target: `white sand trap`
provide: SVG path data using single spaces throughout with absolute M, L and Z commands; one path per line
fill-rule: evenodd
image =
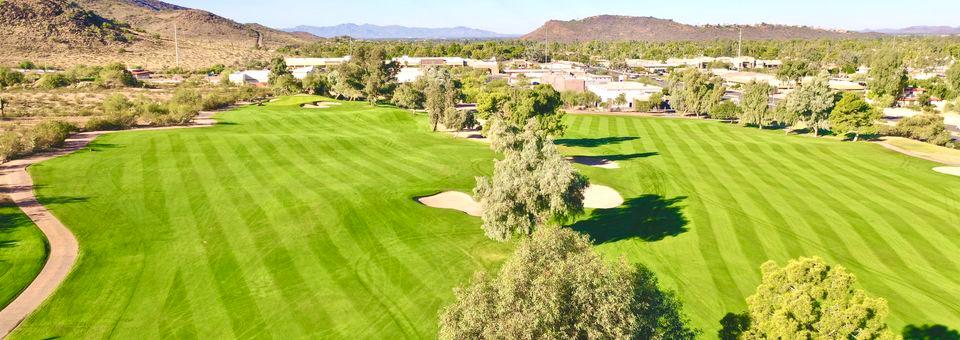
M 591 185 L 584 191 L 584 205 L 586 208 L 601 209 L 610 209 L 618 207 L 624 203 L 623 197 L 614 189 L 606 186 L 598 185 Z
M 305 104 L 301 107 L 303 108 L 314 109 L 325 109 L 331 107 L 329 106 L 323 105 Z
M 956 176 L 960 176 L 960 167 L 938 167 L 933 169 L 934 171 L 945 174 L 950 175 Z
M 571 162 L 588 166 L 601 168 L 608 169 L 618 169 L 620 168 L 619 164 L 613 161 L 602 158 L 597 157 L 583 156 L 575 156 L 566 158 Z
M 465 193 L 454 191 L 447 191 L 431 196 L 418 198 L 417 201 L 427 206 L 436 208 L 457 210 L 465 213 L 469 215 L 478 217 L 482 215 L 482 209 L 479 203 L 474 200 L 473 197 Z

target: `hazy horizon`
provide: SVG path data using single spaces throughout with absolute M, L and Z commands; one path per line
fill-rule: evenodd
M 810 0 L 798 5 L 755 0 L 745 0 L 735 4 L 697 1 L 643 2 L 624 0 L 611 0 L 601 4 L 567 0 L 542 0 L 516 1 L 496 0 L 450 3 L 439 0 L 426 0 L 418 2 L 413 6 L 398 6 L 396 2 L 380 0 L 361 0 L 349 2 L 290 0 L 275 0 L 266 5 L 262 1 L 246 0 L 166 0 L 177 5 L 206 10 L 242 22 L 254 22 L 277 28 L 289 28 L 302 25 L 311 26 L 333 26 L 344 24 L 400 25 L 413 27 L 440 28 L 463 26 L 506 34 L 523 34 L 531 32 L 548 20 L 570 20 L 605 14 L 654 17 L 673 20 L 687 24 L 756 24 L 763 23 L 812 26 L 821 28 L 853 30 L 878 29 L 893 29 L 914 26 L 958 26 L 954 13 L 960 12 L 960 1 L 930 0 L 917 0 L 908 9 L 900 2 L 886 0 L 876 1 L 844 1 Z

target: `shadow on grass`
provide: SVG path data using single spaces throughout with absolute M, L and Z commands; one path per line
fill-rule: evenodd
M 960 340 L 960 332 L 943 325 L 925 325 L 921 326 L 909 325 L 903 329 L 902 335 L 905 340 Z
M 602 210 L 595 210 L 589 219 L 581 221 L 571 226 L 575 230 L 588 234 L 595 243 L 599 244 L 637 238 L 650 242 L 658 241 L 668 237 L 676 236 L 687 231 L 686 225 L 690 222 L 684 217 L 678 204 L 687 198 L 679 197 L 668 199 L 658 195 L 645 195 L 627 200 L 621 208 Z
M 556 144 L 569 147 L 597 147 L 605 145 L 616 144 L 639 139 L 639 137 L 606 137 L 602 138 L 590 138 L 568 139 L 559 139 L 555 141 Z
M 597 156 L 597 157 L 608 160 L 613 161 L 625 161 L 634 159 L 652 157 L 660 154 L 657 152 L 646 152 L 644 153 L 625 154 L 617 155 L 613 155 Z

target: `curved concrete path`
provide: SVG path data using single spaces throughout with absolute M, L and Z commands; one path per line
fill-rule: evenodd
M 36 225 L 46 237 L 50 251 L 46 263 L 34 281 L 5 308 L 0 313 L 0 338 L 6 338 L 19 324 L 42 304 L 54 292 L 70 273 L 79 255 L 79 244 L 71 231 L 37 200 L 34 192 L 33 181 L 26 169 L 31 165 L 72 153 L 85 147 L 98 136 L 119 131 L 95 131 L 75 134 L 66 140 L 63 148 L 50 152 L 41 153 L 22 159 L 14 160 L 0 165 L 0 185 L 3 193 L 7 194 L 15 203 Z M 192 121 L 193 125 L 137 129 L 121 131 L 134 131 L 176 129 L 213 126 L 216 122 L 212 117 L 216 112 L 206 111 L 197 115 Z

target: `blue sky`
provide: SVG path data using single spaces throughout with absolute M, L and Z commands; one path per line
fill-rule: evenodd
M 280 29 L 300 25 L 327 26 L 345 23 L 394 24 L 407 26 L 432 27 L 468 26 L 504 33 L 521 34 L 531 31 L 550 19 L 576 19 L 601 14 L 611 14 L 645 16 L 673 19 L 679 22 L 692 24 L 771 23 L 850 29 L 879 28 L 895 28 L 918 25 L 960 25 L 960 0 L 914 0 L 910 1 L 870 0 L 732 0 L 698 0 L 468 0 L 464 1 L 436 0 L 405 1 L 401 0 L 269 0 L 165 0 L 180 5 L 207 10 L 243 22 L 256 22 Z

